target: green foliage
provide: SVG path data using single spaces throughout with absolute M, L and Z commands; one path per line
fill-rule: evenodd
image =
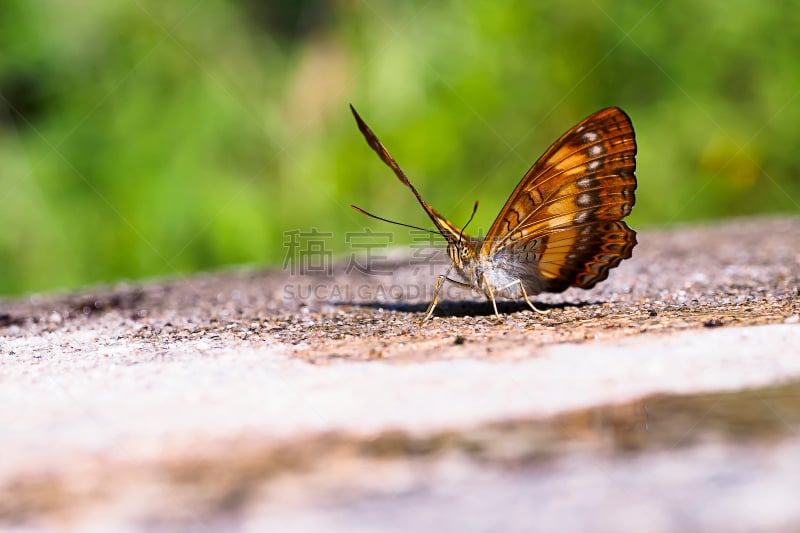
M 363 143 L 346 106 L 352 101 L 431 203 L 459 224 L 467 219 L 475 198 L 482 202 L 473 227 L 486 229 L 522 174 L 558 135 L 589 113 L 616 104 L 632 116 L 639 144 L 637 205 L 630 219 L 633 227 L 760 213 L 800 212 L 800 163 L 793 149 L 800 144 L 800 65 L 798 61 L 800 13 L 790 2 L 624 2 L 567 0 L 563 2 L 397 2 L 383 1 L 267 3 L 182 0 L 117 2 L 39 2 L 0 0 L 0 261 L 0 293 L 10 294 L 211 268 L 245 262 L 280 264 L 286 253 L 284 231 L 315 228 L 334 233 L 330 245 L 337 254 L 349 253 L 344 233 L 370 227 L 383 232 L 387 227 L 349 210 L 350 203 L 408 223 L 428 224 L 412 197 Z M 397 231 L 399 242 L 409 241 L 404 231 Z

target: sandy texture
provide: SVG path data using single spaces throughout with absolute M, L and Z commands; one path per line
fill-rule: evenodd
M 514 302 L 502 303 L 499 321 L 481 296 L 453 289 L 432 322 L 420 327 L 435 273 L 399 254 L 372 267 L 387 274 L 348 272 L 345 264 L 335 266 L 333 276 L 241 271 L 9 301 L 0 304 L 0 523 L 11 527 L 140 530 L 262 530 L 272 528 L 365 530 L 444 527 L 449 530 L 528 529 L 535 515 L 543 531 L 563 522 L 581 530 L 598 524 L 580 519 L 581 513 L 605 513 L 609 531 L 620 530 L 625 501 L 613 488 L 634 494 L 631 523 L 652 531 L 721 529 L 732 522 L 722 509 L 733 503 L 742 529 L 778 530 L 800 527 L 800 515 L 784 496 L 798 491 L 798 421 L 772 406 L 782 431 L 750 441 L 740 431 L 719 435 L 705 427 L 703 410 L 687 423 L 663 422 L 659 428 L 673 444 L 622 455 L 598 445 L 610 431 L 589 423 L 582 432 L 560 436 L 556 447 L 531 437 L 549 417 L 596 406 L 642 401 L 657 393 L 690 394 L 740 390 L 800 380 L 800 219 L 736 220 L 718 225 L 641 233 L 635 254 L 594 290 L 535 297 L 551 313 L 543 317 Z M 682 488 L 713 503 L 702 509 L 690 497 L 649 500 L 640 494 L 667 495 Z M 756 493 L 770 495 L 769 507 L 738 505 Z M 773 405 L 766 392 L 746 403 Z M 623 427 L 642 427 L 636 416 L 625 416 Z M 479 508 L 498 512 L 493 523 Z M 510 424 L 514 431 L 497 431 L 497 423 Z M 732 481 L 714 485 L 708 475 Z

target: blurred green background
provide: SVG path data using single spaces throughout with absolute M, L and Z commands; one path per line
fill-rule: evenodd
M 347 254 L 346 231 L 396 231 L 398 245 L 409 240 L 407 231 L 365 218 L 349 209 L 350 202 L 387 217 L 429 226 L 421 208 L 363 142 L 346 105 L 352 101 L 431 204 L 461 225 L 477 198 L 482 204 L 471 230 L 486 229 L 526 169 L 562 132 L 601 106 L 620 105 L 632 117 L 639 142 L 637 204 L 629 220 L 633 228 L 751 214 L 800 212 L 800 60 L 800 10 L 795 2 L 716 1 L 623 2 L 563 0 L 559 2 L 350 0 L 277 2 L 201 0 L 91 0 L 59 1 L 0 0 L 0 294 L 15 294 L 135 278 L 169 275 L 244 263 L 281 266 L 287 253 L 285 231 L 317 229 L 333 234 L 329 245 L 335 254 Z

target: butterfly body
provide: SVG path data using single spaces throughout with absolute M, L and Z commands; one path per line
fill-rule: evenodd
M 606 108 L 591 115 L 560 137 L 531 167 L 514 190 L 483 239 L 470 238 L 426 203 L 382 144 L 351 106 L 360 130 L 371 147 L 413 193 L 440 233 L 448 242 L 448 255 L 460 280 L 450 278 L 449 273 L 438 277 L 433 300 L 423 321 L 429 319 L 438 301 L 438 291 L 445 280 L 483 292 L 492 303 L 497 314 L 496 297 L 523 299 L 533 310 L 540 311 L 529 301 L 529 296 L 545 292 L 561 292 L 572 286 L 589 289 L 608 277 L 609 271 L 631 255 L 636 243 L 636 233 L 621 220 L 630 213 L 635 201 L 635 166 L 636 144 L 632 125 L 627 115 L 618 108 Z M 362 213 L 378 218 L 360 209 Z
M 493 295 L 511 299 L 521 298 L 521 292 L 516 282 L 521 279 L 527 294 L 537 294 L 542 291 L 536 279 L 526 276 L 519 255 L 515 256 L 503 252 L 490 257 L 479 256 L 477 252 L 480 248 L 482 241 L 472 239 L 465 235 L 461 243 L 448 245 L 448 254 L 451 260 L 453 268 L 465 284 L 489 297 L 490 288 Z
M 532 295 L 544 292 L 540 280 L 530 274 L 525 270 L 524 266 L 536 260 L 536 254 L 509 254 L 502 252 L 480 261 L 476 269 L 476 278 L 483 282 L 479 288 L 487 295 L 487 288 L 491 287 L 494 295 L 510 299 L 517 299 L 522 298 L 521 287 L 515 282 L 519 281 L 527 294 Z

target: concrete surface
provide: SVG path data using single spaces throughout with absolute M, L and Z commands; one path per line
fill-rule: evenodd
M 794 407 L 781 411 L 770 392 L 779 384 L 800 381 L 800 218 L 773 218 L 642 232 L 635 253 L 595 289 L 533 298 L 552 312 L 542 317 L 513 302 L 503 303 L 499 322 L 481 297 L 454 288 L 432 322 L 419 326 L 435 275 L 398 252 L 374 268 L 391 274 L 361 274 L 337 264 L 333 276 L 245 270 L 0 302 L 0 526 L 15 530 L 226 531 L 409 530 L 553 530 L 558 524 L 572 530 L 731 531 L 800 529 L 800 508 L 794 504 L 800 477 L 798 422 Z M 648 434 L 661 431 L 661 445 L 629 453 L 602 446 L 610 431 L 589 423 L 546 446 L 538 437 L 545 423 L 613 405 L 651 406 L 658 394 L 707 395 L 761 388 L 742 405 L 769 407 L 758 420 L 774 416 L 782 430 L 765 436 L 737 410 L 727 420 L 744 431 L 719 434 L 704 424 L 721 400 L 681 421 L 639 424 L 637 415 L 621 417 Z M 781 389 L 780 398 L 797 398 L 796 389 Z

